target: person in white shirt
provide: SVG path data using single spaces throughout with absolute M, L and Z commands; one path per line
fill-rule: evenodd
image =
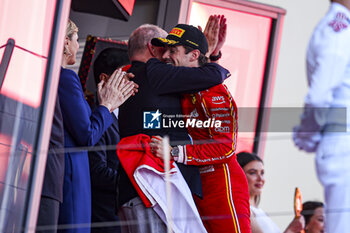
M 305 104 L 304 111 L 301 117 L 301 122 L 299 126 L 295 127 L 293 136 L 294 142 L 299 149 L 309 152 L 316 152 L 316 165 L 318 177 L 324 187 L 325 193 L 326 221 L 326 232 L 349 233 L 350 231 L 350 133 L 349 128 L 350 112 L 347 112 L 350 105 L 350 0 L 333 0 L 327 13 L 316 27 L 310 40 L 307 52 L 307 73 L 309 89 L 305 99 Z
M 247 152 L 241 152 L 237 154 L 237 160 L 244 172 L 246 176 L 248 182 L 249 190 L 249 199 L 251 214 L 250 218 L 251 222 L 251 229 L 252 233 L 282 233 L 282 232 L 279 228 L 265 212 L 259 207 L 260 199 L 265 182 L 264 173 L 264 166 L 263 162 L 260 157 L 255 154 Z M 304 229 L 305 223 L 304 216 L 299 218 L 294 218 L 291 222 L 287 227 L 283 233 L 297 233 Z

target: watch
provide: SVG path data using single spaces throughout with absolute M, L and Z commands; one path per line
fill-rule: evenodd
M 218 54 L 219 55 L 213 56 L 215 55 L 210 55 L 209 57 L 211 61 L 215 61 L 219 60 L 222 56 L 221 49 Z
M 176 146 L 174 147 L 173 147 L 170 154 L 171 154 L 171 156 L 175 158 L 176 156 L 176 159 L 179 155 L 179 148 L 180 147 Z

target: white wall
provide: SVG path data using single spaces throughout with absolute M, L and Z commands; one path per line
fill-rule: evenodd
M 294 146 L 291 138 L 292 134 L 290 133 L 269 133 L 267 138 L 264 156 L 266 177 L 266 184 L 262 197 L 260 206 L 267 212 L 272 215 L 273 220 L 284 230 L 293 217 L 293 200 L 294 188 L 297 186 L 302 190 L 303 200 L 318 200 L 323 201 L 323 190 L 316 176 L 314 161 L 314 154 L 309 154 L 301 152 Z M 308 41 L 315 26 L 326 12 L 329 5 L 329 0 L 255 0 L 258 2 L 276 6 L 286 9 L 287 13 L 285 17 L 275 85 L 273 94 L 272 107 L 299 107 L 303 106 L 303 100 L 307 91 L 305 64 L 305 57 Z

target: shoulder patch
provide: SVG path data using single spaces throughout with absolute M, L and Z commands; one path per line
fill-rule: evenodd
M 336 32 L 339 32 L 345 29 L 349 26 L 349 20 L 344 13 L 340 12 L 338 12 L 333 20 L 327 24 Z

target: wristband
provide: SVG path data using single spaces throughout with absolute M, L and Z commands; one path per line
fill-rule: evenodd
M 220 50 L 218 55 L 214 56 L 215 55 L 210 55 L 209 57 L 211 61 L 215 61 L 219 60 L 222 56 L 221 50 Z

